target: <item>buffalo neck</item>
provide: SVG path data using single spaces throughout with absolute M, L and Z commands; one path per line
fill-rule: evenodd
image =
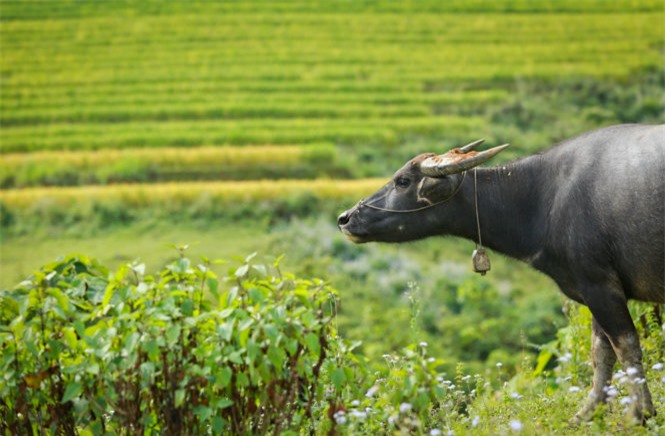
M 543 187 L 539 185 L 539 175 L 542 171 L 539 156 L 535 156 L 501 166 L 470 170 L 463 184 L 463 194 L 458 204 L 463 210 L 461 224 L 453 234 L 478 242 L 478 230 L 476 220 L 475 194 L 477 191 L 480 231 L 483 245 L 514 258 L 532 263 L 540 251 L 543 237 L 542 222 L 546 213 L 546 196 Z

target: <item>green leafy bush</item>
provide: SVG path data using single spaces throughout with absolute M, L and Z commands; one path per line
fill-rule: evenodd
M 223 285 L 206 259 L 197 265 L 182 255 L 155 276 L 145 274 L 145 265 L 134 262 L 111 274 L 94 260 L 83 256 L 71 256 L 46 266 L 12 290 L 1 293 L 2 322 L 1 327 L 0 431 L 4 434 L 31 434 L 42 427 L 52 433 L 127 433 L 196 434 L 229 431 L 235 434 L 277 432 L 300 425 L 306 418 L 311 422 L 313 410 L 323 393 L 319 379 L 336 336 L 331 325 L 330 304 L 336 292 L 319 280 L 302 280 L 281 272 L 277 262 L 271 265 L 255 264 L 251 255 L 238 268 L 232 268 Z
M 70 256 L 45 266 L 14 288 L 0 293 L 0 434 L 9 434 L 185 434 L 430 434 L 506 434 L 514 432 L 572 434 L 622 431 L 626 434 L 663 434 L 665 422 L 660 414 L 641 427 L 635 427 L 624 419 L 628 398 L 622 371 L 617 371 L 613 381 L 614 394 L 593 420 L 573 428 L 567 423 L 583 400 L 589 384 L 589 312 L 576 304 L 565 307 L 570 325 L 559 330 L 555 341 L 543 346 L 537 359 L 524 349 L 511 370 L 509 347 L 501 354 L 504 363 L 493 361 L 482 373 L 466 372 L 469 366 L 460 361 L 450 370 L 451 354 L 434 351 L 436 347 L 418 338 L 424 333 L 416 326 L 423 302 L 412 301 L 410 343 L 373 361 L 358 354 L 361 342 L 347 343 L 337 335 L 337 293 L 321 280 L 304 280 L 281 271 L 279 260 L 268 264 L 257 263 L 253 255 L 242 260 L 221 279 L 208 259 L 192 262 L 180 247 L 176 258 L 155 275 L 146 274 L 145 265 L 134 261 L 112 272 L 86 256 Z M 632 306 L 645 353 L 645 362 L 656 408 L 660 412 L 665 404 L 665 344 L 661 313 L 646 304 Z M 477 296 L 469 282 L 460 286 L 464 306 Z M 408 318 L 401 328 L 407 331 Z

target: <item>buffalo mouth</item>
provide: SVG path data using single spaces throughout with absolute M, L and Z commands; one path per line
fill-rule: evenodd
M 350 230 L 345 227 L 340 227 L 340 229 L 344 236 L 349 240 L 354 243 L 358 244 L 362 243 L 367 242 L 367 240 L 363 235 L 357 234 L 352 233 Z

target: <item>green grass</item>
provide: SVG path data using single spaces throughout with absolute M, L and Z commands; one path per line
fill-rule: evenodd
M 190 245 L 189 253 L 193 258 L 199 255 L 205 255 L 213 259 L 231 260 L 235 256 L 257 251 L 264 252 L 269 241 L 267 228 L 263 230 L 253 221 L 245 226 L 241 223 L 231 226 L 199 226 L 157 223 L 150 224 L 142 223 L 129 226 L 112 228 L 83 238 L 76 234 L 48 234 L 43 232 L 24 236 L 3 241 L 0 251 L 0 289 L 4 289 L 15 285 L 30 275 L 38 265 L 45 264 L 59 257 L 74 253 L 83 253 L 98 259 L 110 267 L 115 268 L 140 258 L 147 266 L 150 271 L 155 271 L 178 256 L 177 251 L 164 247 L 168 244 Z

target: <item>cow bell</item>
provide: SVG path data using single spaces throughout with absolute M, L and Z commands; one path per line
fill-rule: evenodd
M 480 274 L 484 276 L 491 268 L 489 257 L 485 250 L 482 246 L 473 251 L 472 257 L 473 271 Z

